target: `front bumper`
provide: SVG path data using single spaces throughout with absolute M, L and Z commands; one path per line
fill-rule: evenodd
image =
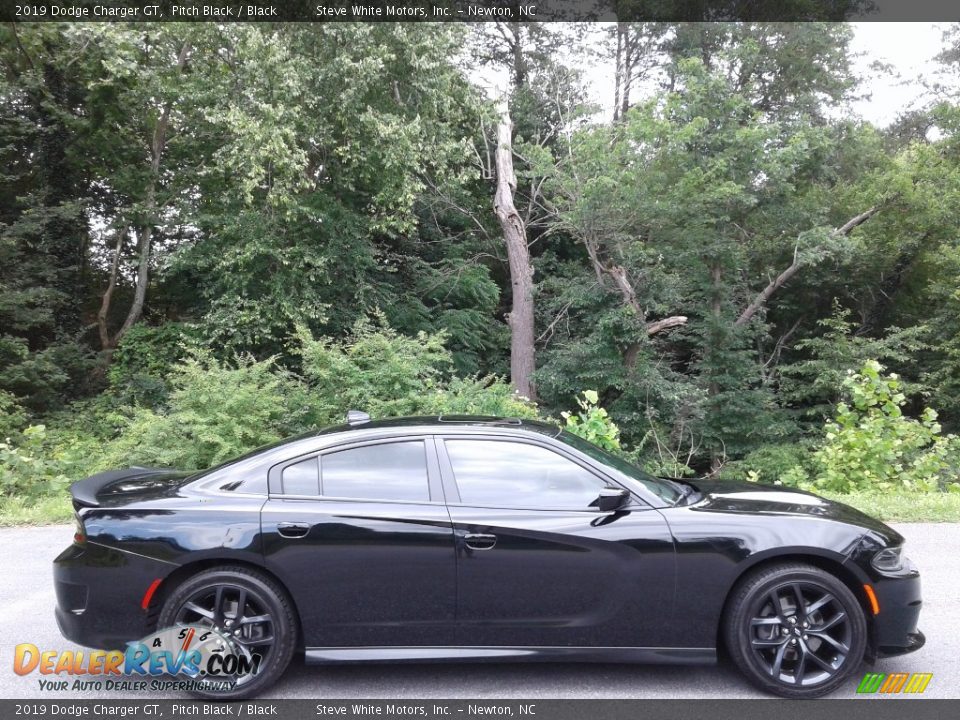
M 155 579 L 165 577 L 175 566 L 170 564 L 89 542 L 83 546 L 71 545 L 54 560 L 54 582 L 57 600 L 55 615 L 61 634 L 66 638 L 81 645 L 101 649 L 124 649 L 128 642 L 143 638 L 151 628 L 151 616 L 141 606 L 145 591 Z
M 877 659 L 897 656 L 914 652 L 922 648 L 925 644 L 926 639 L 924 634 L 918 630 L 916 632 L 908 634 L 907 638 L 908 642 L 907 646 L 879 647 L 876 653 Z
M 877 598 L 880 612 L 872 617 L 872 644 L 875 656 L 879 658 L 889 657 L 913 652 L 920 649 L 925 643 L 925 636 L 918 629 L 918 621 L 922 606 L 921 583 L 919 573 L 911 561 L 905 560 L 904 569 L 895 575 L 885 575 L 875 574 L 870 580 Z

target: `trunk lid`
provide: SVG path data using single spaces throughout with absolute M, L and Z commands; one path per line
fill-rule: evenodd
M 189 473 L 175 471 L 168 469 L 135 467 L 126 469 L 106 471 L 90 476 L 71 485 L 70 490 L 75 508 L 86 507 L 100 507 L 106 505 L 121 505 L 132 501 L 153 499 L 168 496 L 175 493 L 189 477 Z

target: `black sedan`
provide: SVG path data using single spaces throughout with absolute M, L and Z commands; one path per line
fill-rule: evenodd
M 902 552 L 903 539 L 895 530 L 849 507 L 805 492 L 738 482 L 661 480 L 552 425 L 512 419 L 464 417 L 411 418 L 372 422 L 361 413 L 352 413 L 347 424 L 278 443 L 197 475 L 139 468 L 100 473 L 71 487 L 78 525 L 73 544 L 55 560 L 58 623 L 64 636 L 88 647 L 117 648 L 154 633 L 175 633 L 185 650 L 195 630 L 223 641 L 212 653 L 234 652 L 249 663 L 232 666 L 231 682 L 198 684 L 190 689 L 201 696 L 231 699 L 259 694 L 280 677 L 296 651 L 310 663 L 369 661 L 582 661 L 674 663 L 714 663 L 721 648 L 756 687 L 786 697 L 813 697 L 832 691 L 865 660 L 910 652 L 925 642 L 917 627 L 921 603 L 919 574 Z

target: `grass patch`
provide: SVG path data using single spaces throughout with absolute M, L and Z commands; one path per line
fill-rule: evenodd
M 22 498 L 8 497 L 0 498 L 0 527 L 45 525 L 65 523 L 70 522 L 73 515 L 72 507 L 69 495 L 27 500 Z
M 903 492 L 885 492 L 873 491 L 843 494 L 824 492 L 818 493 L 824 496 L 852 506 L 872 516 L 887 522 L 960 522 L 960 493 L 935 492 L 931 493 Z

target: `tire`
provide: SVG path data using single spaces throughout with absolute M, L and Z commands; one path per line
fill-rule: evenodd
M 195 697 L 217 700 L 237 700 L 255 696 L 274 684 L 284 673 L 294 653 L 298 636 L 298 620 L 292 604 L 283 588 L 270 578 L 249 568 L 237 566 L 225 566 L 204 571 L 187 579 L 174 589 L 164 603 L 158 619 L 159 629 L 187 624 L 215 628 L 225 635 L 231 635 L 229 628 L 239 616 L 240 621 L 234 628 L 234 632 L 242 632 L 249 637 L 231 646 L 236 654 L 251 657 L 255 654 L 262 657 L 256 674 L 237 675 L 232 678 L 238 682 L 233 689 L 196 689 L 189 692 Z M 244 599 L 243 612 L 239 608 L 242 597 Z M 255 621 L 251 618 L 269 618 Z
M 842 684 L 861 664 L 867 645 L 867 623 L 862 607 L 848 587 L 836 577 L 816 567 L 799 563 L 784 563 L 758 570 L 741 581 L 732 593 L 723 629 L 727 652 L 734 663 L 752 684 L 764 691 L 787 698 L 812 698 L 828 694 Z

